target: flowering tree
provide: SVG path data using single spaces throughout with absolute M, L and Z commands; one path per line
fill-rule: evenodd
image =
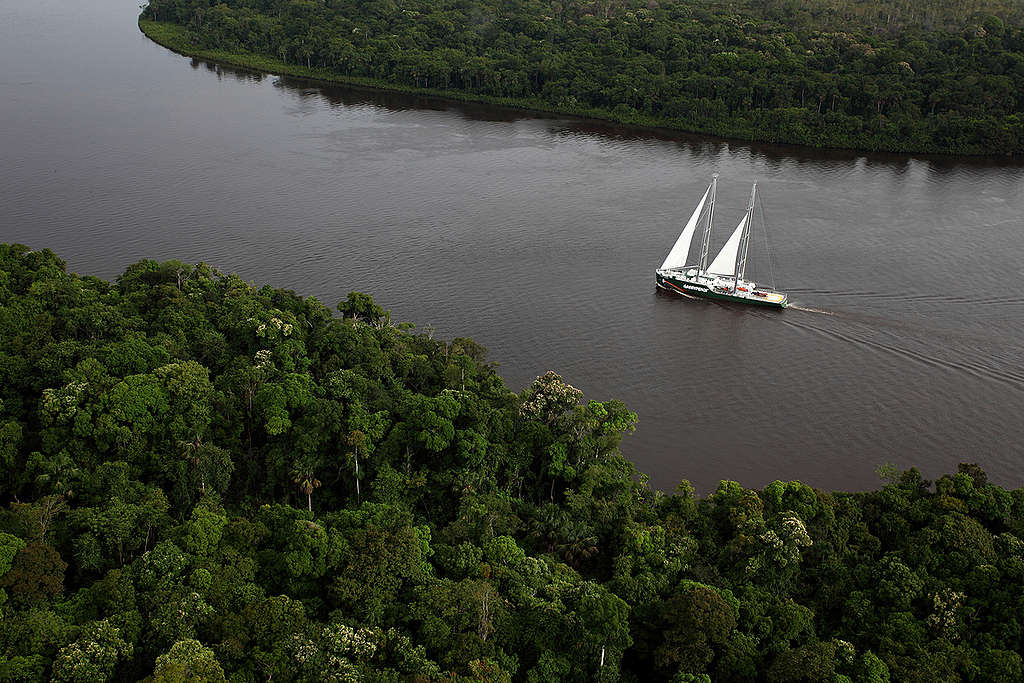
M 153 679 L 154 683 L 190 683 L 194 681 L 203 681 L 209 683 L 219 683 L 226 680 L 224 673 L 212 650 L 192 638 L 176 642 L 168 653 L 159 656 L 156 661 Z
M 133 652 L 133 646 L 122 638 L 120 631 L 106 620 L 91 623 L 84 629 L 78 639 L 60 650 L 54 663 L 52 675 L 54 681 L 81 683 L 103 683 L 110 679 L 118 662 L 131 656 Z

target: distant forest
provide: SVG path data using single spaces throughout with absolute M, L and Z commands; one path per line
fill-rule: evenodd
M 315 299 L 256 285 L 199 263 L 139 261 L 113 282 L 68 273 L 54 252 L 0 244 L 0 681 L 185 681 L 482 682 L 614 682 L 1003 683 L 1024 678 L 1024 491 L 995 487 L 974 464 L 929 483 L 917 472 L 882 468 L 883 486 L 865 493 L 833 493 L 779 480 L 758 491 L 727 480 L 703 498 L 684 480 L 673 493 L 653 490 L 617 449 L 638 419 L 618 400 L 589 401 L 565 379 L 548 370 L 518 394 L 507 389 L 481 346 L 466 338 L 443 340 L 394 320 L 367 295 L 353 292 L 333 310 Z
M 522 106 L 762 141 L 863 149 L 952 154 L 1012 154 L 1024 151 L 1024 4 L 1007 0 L 844 0 L 703 2 L 644 0 L 445 0 L 225 0 L 150 0 L 143 19 L 174 23 L 188 29 L 176 49 L 224 51 L 245 64 L 247 54 L 302 68 L 311 75 L 369 79 L 381 85 L 423 89 Z M 159 40 L 158 29 L 142 26 Z

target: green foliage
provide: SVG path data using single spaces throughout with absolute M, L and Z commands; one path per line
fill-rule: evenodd
M 6 573 L 0 576 L 0 588 L 5 589 L 13 604 L 26 607 L 41 607 L 63 592 L 64 571 L 67 565 L 54 548 L 39 542 L 31 542 L 17 550 Z
M 858 658 L 855 667 L 855 680 L 859 683 L 889 683 L 890 679 L 889 670 L 885 663 L 869 650 Z
M 384 310 L 374 303 L 372 297 L 367 294 L 359 292 L 350 292 L 345 301 L 339 303 L 337 307 L 344 317 L 352 320 L 356 322 L 363 321 L 370 323 L 376 322 L 385 316 Z
M 25 548 L 26 544 L 23 540 L 10 534 L 0 532 L 0 580 L 11 569 L 14 559 L 18 552 Z M 7 593 L 0 587 L 0 610 L 7 600 Z
M 831 680 L 835 674 L 836 662 L 836 648 L 833 643 L 821 642 L 817 642 L 782 652 L 772 664 L 768 672 L 768 681 L 806 681 L 810 682 Z
M 252 285 L 202 266 L 145 261 L 130 267 L 114 284 L 68 274 L 53 253 L 0 244 L 0 456 L 14 465 L 0 480 L 0 680 L 198 680 L 789 681 L 884 683 L 893 680 L 1019 680 L 1024 626 L 1024 491 L 995 487 L 975 464 L 928 483 L 915 469 L 895 475 L 880 490 L 854 494 L 820 492 L 798 482 L 774 482 L 759 492 L 727 480 L 703 499 L 684 482 L 673 495 L 654 492 L 617 450 L 638 419 L 618 401 L 593 402 L 556 373 L 546 372 L 519 395 L 507 390 L 480 346 L 464 338 L 447 343 L 396 325 L 365 296 L 350 295 L 337 319 L 315 300 Z M 797 44 L 783 35 L 772 50 Z
M 2 577 L 11 569 L 13 561 L 17 553 L 27 545 L 24 540 L 10 534 L 0 532 L 0 577 Z
M 667 674 L 676 671 L 700 673 L 706 670 L 719 652 L 725 647 L 733 630 L 737 625 L 737 609 L 722 593 L 714 587 L 687 580 L 669 596 L 658 614 L 660 629 L 663 635 L 660 643 L 653 652 L 655 665 Z
M 168 653 L 162 655 L 157 658 L 153 678 L 154 683 L 194 683 L 207 682 L 214 683 L 226 681 L 223 670 L 211 650 L 195 640 L 183 640 L 175 643 Z
M 228 520 L 223 511 L 210 501 L 206 500 L 194 508 L 190 518 L 186 524 L 183 538 L 185 549 L 194 556 L 205 557 L 215 553 L 222 537 L 223 531 L 228 522 Z
M 79 637 L 73 642 L 60 650 L 53 664 L 53 680 L 80 683 L 102 683 L 111 679 L 113 672 L 119 661 L 132 655 L 133 649 L 132 645 L 124 641 L 119 630 L 104 620 L 86 626 Z
M 151 37 L 180 51 L 267 70 L 615 120 L 623 123 L 677 128 L 743 138 L 819 146 L 914 152 L 1018 154 L 1024 149 L 1024 30 L 1024 12 L 1016 3 L 992 0 L 969 4 L 940 0 L 923 5 L 894 0 L 814 0 L 810 2 L 649 2 L 645 0 L 587 3 L 576 0 L 505 2 L 490 0 L 444 3 L 410 0 L 400 6 L 342 0 L 324 3 L 277 0 L 231 0 L 213 5 L 179 0 L 150 0 L 140 24 Z M 338 307 L 347 319 L 383 325 L 386 314 L 365 294 L 353 293 Z

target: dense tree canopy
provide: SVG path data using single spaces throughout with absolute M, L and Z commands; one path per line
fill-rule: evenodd
M 351 294 L 335 314 L 317 300 L 250 284 L 202 265 L 140 261 L 112 283 L 67 273 L 58 256 L 18 245 L 0 246 L 0 680 L 309 681 L 829 681 L 835 683 L 899 681 L 1007 681 L 1021 678 L 1024 592 L 1024 490 L 1004 491 L 971 464 L 931 484 L 911 469 L 872 493 L 826 493 L 795 482 L 776 482 L 757 492 L 727 480 L 702 499 L 684 481 L 672 495 L 650 490 L 617 448 L 637 420 L 619 401 L 590 401 L 551 371 L 517 395 L 506 388 L 479 345 L 467 339 L 440 341 L 395 322 L 365 294 Z
M 1003 154 L 1024 152 L 1024 12 L 1019 3 L 996 0 L 959 1 L 857 0 L 698 2 L 687 0 L 373 0 L 150 0 L 143 17 L 188 28 L 179 50 L 217 49 L 245 62 L 245 54 L 267 56 L 315 75 L 367 78 L 401 87 L 424 88 L 534 107 L 759 140 L 890 151 Z

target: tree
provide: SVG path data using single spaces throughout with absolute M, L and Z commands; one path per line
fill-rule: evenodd
M 430 566 L 425 561 L 430 551 L 429 534 L 426 529 L 411 526 L 407 517 L 399 508 L 372 507 L 374 518 L 341 530 L 348 544 L 330 588 L 332 602 L 369 625 L 382 625 L 388 612 L 398 607 L 396 600 L 403 588 L 413 586 L 424 580 Z
M 19 551 L 26 547 L 26 543 L 18 537 L 6 533 L 0 532 L 0 581 L 2 581 L 4 576 L 11 568 L 15 557 Z M 0 610 L 7 600 L 7 595 L 3 588 L 0 588 Z
M 361 430 L 353 430 L 346 439 L 346 443 L 351 449 L 349 453 L 354 463 L 354 475 L 356 486 L 357 502 L 361 502 L 359 478 L 359 457 L 360 451 L 364 449 L 367 441 L 366 436 Z
M 204 498 L 192 511 L 189 519 L 185 524 L 183 530 L 183 538 L 184 546 L 188 552 L 198 557 L 209 557 L 215 554 L 223 537 L 224 529 L 228 524 L 228 520 L 223 509 L 217 503 L 214 498 Z
M 95 437 L 100 452 L 112 451 L 141 470 L 155 470 L 155 463 L 150 460 L 152 452 L 151 441 L 157 438 L 170 408 L 169 397 L 159 378 L 153 374 L 130 375 L 119 382 L 104 395 L 100 415 L 96 418 Z
M 63 593 L 64 572 L 68 564 L 62 560 L 60 554 L 52 547 L 38 541 L 32 541 L 19 549 L 14 556 L 8 571 L 0 577 L 0 588 L 5 588 L 15 606 L 38 607 Z
M 313 491 L 321 486 L 320 480 L 315 477 L 315 470 L 317 466 L 316 460 L 310 456 L 305 456 L 294 464 L 292 468 L 292 474 L 293 482 L 298 486 L 299 490 L 307 496 L 307 511 L 312 511 L 311 499 Z
M 768 670 L 768 681 L 791 682 L 806 681 L 810 682 L 831 680 L 835 674 L 836 662 L 836 647 L 834 643 L 826 642 L 815 642 L 790 650 L 786 650 L 779 654 Z
M 209 426 L 211 418 L 210 402 L 213 390 L 209 377 L 209 370 L 197 362 L 192 360 L 165 365 L 154 370 L 153 374 L 159 378 L 167 393 L 171 419 L 168 425 L 172 439 L 201 442 Z
M 11 534 L 0 532 L 0 579 L 11 569 L 15 557 L 19 551 L 26 547 L 25 541 Z
M 18 470 L 19 450 L 23 436 L 23 428 L 19 422 L 5 414 L 4 401 L 0 397 L 0 473 L 0 496 L 14 491 L 15 477 Z
M 122 638 L 120 630 L 111 625 L 109 621 L 103 620 L 89 625 L 73 643 L 61 649 L 53 665 L 53 680 L 80 683 L 103 683 L 110 680 L 118 663 L 133 654 L 133 646 Z
M 717 651 L 724 647 L 732 631 L 737 625 L 737 608 L 725 599 L 720 591 L 710 586 L 685 580 L 678 590 L 671 595 L 659 612 L 659 618 L 661 638 L 654 651 L 655 664 L 668 673 L 679 671 L 698 674 L 703 673 L 714 658 Z
M 369 323 L 375 323 L 379 321 L 386 315 L 382 308 L 375 304 L 371 295 L 354 291 L 349 293 L 345 301 L 340 302 L 337 307 L 343 317 L 357 322 L 362 321 Z
M 889 670 L 885 663 L 869 650 L 858 657 L 854 665 L 855 679 L 858 683 L 890 683 L 890 678 Z
M 564 381 L 561 376 L 552 371 L 548 372 L 534 380 L 530 387 L 523 393 L 520 412 L 524 417 L 540 420 L 550 425 L 577 405 L 582 397 L 582 392 Z
M 234 467 L 234 463 L 229 452 L 212 444 L 205 443 L 197 437 L 192 440 L 178 442 L 182 451 L 182 455 L 189 467 L 189 478 L 194 489 L 198 489 L 199 495 L 206 495 L 208 483 L 214 491 L 220 493 L 226 491 Z
M 80 505 L 69 514 L 69 525 L 75 532 L 73 543 L 75 560 L 79 570 L 100 573 L 107 569 L 124 566 L 155 543 L 158 534 L 172 525 L 168 514 L 170 506 L 162 490 L 156 486 L 146 486 L 129 478 L 127 463 L 106 463 L 94 472 L 83 492 L 83 499 L 87 496 L 99 504 L 92 506 Z
M 360 479 L 360 468 L 359 459 L 360 455 L 367 456 L 373 453 L 377 443 L 386 433 L 389 422 L 385 411 L 379 411 L 375 413 L 369 413 L 361 402 L 353 401 L 349 408 L 349 416 L 347 421 L 348 433 L 344 440 L 348 450 L 347 455 L 354 463 L 354 477 L 356 486 L 357 502 L 361 502 Z
M 629 621 L 630 609 L 626 602 L 603 587 L 591 582 L 585 582 L 581 588 L 581 592 L 578 613 L 590 637 L 592 650 L 596 655 L 599 651 L 598 664 L 599 668 L 607 667 L 611 671 L 618 669 L 621 657 L 632 644 Z
M 435 397 L 431 397 L 420 394 L 409 394 L 400 408 L 400 413 L 404 419 L 404 429 L 411 434 L 413 442 L 430 452 L 441 452 L 450 446 L 455 436 L 455 427 L 453 421 L 458 415 L 460 406 L 454 395 L 448 390 Z
M 376 629 L 357 629 L 341 623 L 331 623 L 319 630 L 318 637 L 304 637 L 296 638 L 295 649 L 295 661 L 309 678 L 332 683 L 342 683 L 362 678 L 360 665 L 370 661 L 379 648 L 380 634 Z
M 67 498 L 62 495 L 50 495 L 42 497 L 33 503 L 13 503 L 10 510 L 19 521 L 25 536 L 41 543 L 46 543 L 48 535 L 56 521 L 67 509 Z
M 187 683 L 224 682 L 226 679 L 222 668 L 211 650 L 195 640 L 188 639 L 176 642 L 169 651 L 157 658 L 153 676 L 154 683 Z

